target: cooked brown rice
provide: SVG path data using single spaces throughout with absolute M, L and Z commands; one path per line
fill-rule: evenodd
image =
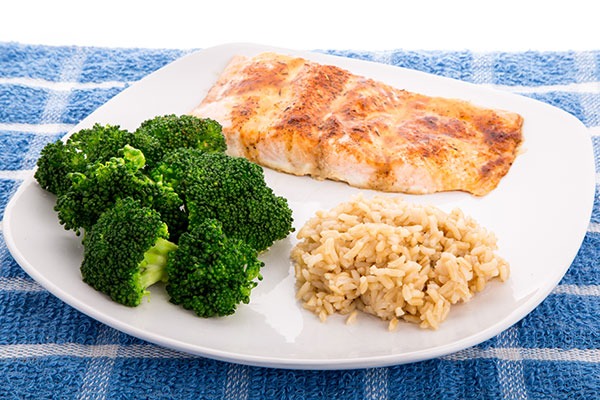
M 505 281 L 509 275 L 509 264 L 493 252 L 497 249 L 496 237 L 458 209 L 446 213 L 435 207 L 411 204 L 398 197 L 377 196 L 370 199 L 359 196 L 328 211 L 319 211 L 298 232 L 299 242 L 290 253 L 295 265 L 297 296 L 305 308 L 317 314 L 322 321 L 334 313 L 348 315 L 347 322 L 353 322 L 357 317 L 357 309 L 389 321 L 390 331 L 396 327 L 400 319 L 418 324 L 423 328 L 437 329 L 446 318 L 452 304 L 469 301 L 475 293 L 483 290 L 488 280 L 495 278 Z

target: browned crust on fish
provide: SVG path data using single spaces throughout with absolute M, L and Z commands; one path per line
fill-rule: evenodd
M 480 107 L 463 100 L 427 96 L 407 91 L 351 73 L 336 66 L 319 64 L 300 58 L 265 52 L 253 58 L 236 57 L 227 67 L 200 105 L 191 112 L 195 115 L 214 118 L 223 125 L 229 154 L 245 157 L 264 166 L 296 175 L 309 175 L 316 178 L 342 181 L 358 187 L 385 191 L 423 194 L 442 191 L 459 190 L 482 196 L 493 190 L 509 170 L 516 157 L 523 138 L 522 131 L 523 118 L 517 113 Z

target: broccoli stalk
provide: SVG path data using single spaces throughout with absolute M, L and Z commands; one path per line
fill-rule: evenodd
M 178 248 L 177 244 L 159 237 L 154 245 L 144 253 L 144 257 L 142 261 L 139 265 L 140 273 L 140 284 L 142 287 L 147 288 L 158 282 L 167 282 L 167 276 L 166 267 L 169 254 Z

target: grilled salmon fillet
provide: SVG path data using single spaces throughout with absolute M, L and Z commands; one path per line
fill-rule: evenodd
M 234 57 L 200 104 L 191 111 L 192 115 L 213 118 L 222 124 L 230 155 L 245 157 L 263 166 L 295 175 L 309 175 L 315 178 L 342 181 L 356 187 L 392 192 L 419 194 L 456 190 L 469 192 L 480 197 L 493 190 L 512 165 L 522 141 L 522 117 L 515 113 L 501 110 L 482 108 L 462 100 L 426 96 L 393 87 L 352 73 L 339 67 L 312 62 L 302 58 L 264 52 L 252 58 Z

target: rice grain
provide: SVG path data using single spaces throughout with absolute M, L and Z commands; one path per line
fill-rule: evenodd
M 423 328 L 437 329 L 449 314 L 451 305 L 471 300 L 474 294 L 483 290 L 490 279 L 507 280 L 510 273 L 509 264 L 496 254 L 496 237 L 459 209 L 446 213 L 433 206 L 411 204 L 398 197 L 376 196 L 370 199 L 358 196 L 330 210 L 319 211 L 298 232 L 299 243 L 292 250 L 291 257 L 295 265 L 297 296 L 304 308 L 313 312 L 324 322 L 330 314 L 338 313 L 348 315 L 347 323 L 356 321 L 356 310 L 366 312 L 388 321 L 388 330 L 396 330 L 399 319 L 416 324 Z

